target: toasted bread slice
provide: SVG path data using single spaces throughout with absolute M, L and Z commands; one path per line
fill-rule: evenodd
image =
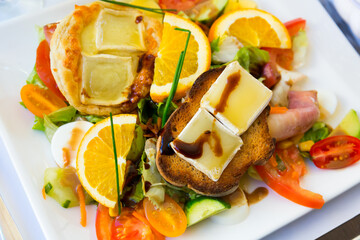
M 168 143 L 177 137 L 194 115 L 200 106 L 200 102 L 203 96 L 221 73 L 224 68 L 218 68 L 203 73 L 195 82 L 189 93 L 185 102 L 171 115 L 164 128 L 164 130 L 158 140 L 156 164 L 160 173 L 166 181 L 178 187 L 186 186 L 198 193 L 203 195 L 214 196 L 222 196 L 230 193 L 235 190 L 239 183 L 241 177 L 252 164 L 257 163 L 265 162 L 272 156 L 275 146 L 274 142 L 269 133 L 267 122 L 267 117 L 270 109 L 266 108 L 245 133 L 241 135 L 244 144 L 234 157 L 226 168 L 217 182 L 212 181 L 210 178 L 174 153 Z

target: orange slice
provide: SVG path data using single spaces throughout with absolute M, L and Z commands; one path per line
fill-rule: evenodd
M 80 144 L 77 155 L 77 171 L 81 184 L 94 199 L 103 205 L 110 208 L 114 208 L 117 201 L 117 190 L 115 164 L 112 139 L 110 120 L 109 117 L 91 127 L 84 136 Z M 130 149 L 134 137 L 134 133 L 137 115 L 129 114 L 122 114 L 113 117 L 118 163 L 120 189 L 122 190 L 125 178 L 126 161 L 126 157 Z
M 190 30 L 191 34 L 178 86 L 175 97 L 177 99 L 184 97 L 186 93 L 191 87 L 198 76 L 210 68 L 211 58 L 211 51 L 209 42 L 206 36 L 200 27 L 191 21 L 174 14 L 166 13 L 164 19 L 164 23 L 162 39 L 160 45 L 158 56 L 155 61 L 154 79 L 150 91 L 151 98 L 156 102 L 161 102 L 169 96 L 170 91 L 175 73 L 180 54 L 184 49 L 187 36 L 187 33 L 175 30 L 176 27 Z
M 209 35 L 209 40 L 210 42 L 225 34 L 236 37 L 239 41 L 245 45 L 249 45 L 257 47 L 286 48 L 291 48 L 291 39 L 286 28 L 282 22 L 274 16 L 264 11 L 256 9 L 243 9 L 230 12 L 225 14 L 215 21 L 210 30 Z

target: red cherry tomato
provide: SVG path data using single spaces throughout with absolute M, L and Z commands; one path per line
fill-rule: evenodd
M 50 49 L 47 41 L 43 40 L 39 45 L 37 49 L 36 64 L 36 70 L 40 78 L 49 89 L 53 92 L 60 98 L 65 101 L 67 100 L 65 98 L 59 90 L 51 71 L 50 62 Z
M 57 23 L 52 23 L 48 24 L 43 27 L 45 38 L 49 45 L 50 47 L 50 42 L 53 34 L 57 27 Z
M 182 11 L 190 9 L 194 7 L 200 0 L 185 0 L 187 1 L 181 0 L 159 0 L 159 4 L 162 9 L 178 9 L 176 10 Z
M 103 205 L 99 204 L 98 206 L 95 223 L 97 239 L 100 240 L 165 240 L 164 236 L 154 231 L 149 224 L 141 212 L 134 215 L 134 211 L 128 208 L 123 208 L 121 214 L 115 218 L 111 218 L 109 214 L 109 209 Z M 141 207 L 142 203 L 138 206 Z M 135 216 L 140 216 L 139 218 Z
M 285 26 L 288 30 L 290 37 L 292 37 L 296 35 L 300 30 L 304 30 L 306 25 L 306 20 L 301 18 L 297 18 L 297 19 L 292 20 L 285 23 L 284 24 Z
M 320 168 L 331 169 L 335 169 L 344 168 L 353 164 L 360 160 L 360 141 L 358 138 L 350 136 L 343 135 L 341 136 L 335 136 L 326 138 L 318 142 L 313 145 L 310 151 L 310 155 L 312 156 L 314 164 Z
M 258 173 L 265 183 L 276 192 L 282 196 L 296 203 L 307 207 L 320 209 L 324 203 L 323 197 L 321 195 L 302 188 L 300 186 L 300 177 L 306 173 L 306 166 L 303 159 L 300 155 L 299 150 L 294 146 L 287 149 L 276 149 L 275 155 L 276 157 L 276 153 L 281 160 L 279 164 L 274 156 L 263 166 L 255 166 Z

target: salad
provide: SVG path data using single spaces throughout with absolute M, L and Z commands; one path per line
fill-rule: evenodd
M 307 77 L 297 70 L 305 64 L 308 42 L 306 35 L 306 20 L 299 18 L 283 23 L 270 13 L 257 9 L 256 2 L 241 0 L 215 1 L 151 1 L 115 2 L 106 0 L 76 7 L 73 13 L 58 23 L 52 23 L 39 28 L 39 42 L 35 66 L 21 91 L 22 105 L 35 115 L 34 130 L 43 131 L 51 143 L 51 150 L 58 167 L 45 169 L 43 196 L 55 199 L 63 208 L 80 207 L 81 215 L 80 223 L 86 227 L 86 205 L 97 204 L 96 231 L 97 239 L 161 239 L 180 236 L 191 226 L 208 218 L 220 224 L 232 224 L 242 221 L 249 213 L 249 205 L 262 200 L 269 193 L 265 187 L 248 193 L 242 179 L 248 175 L 256 181 L 264 181 L 271 190 L 295 203 L 312 208 L 322 208 L 324 201 L 321 195 L 302 188 L 300 184 L 301 177 L 306 174 L 306 164 L 312 164 L 326 171 L 350 166 L 360 160 L 360 121 L 354 109 L 350 111 L 334 129 L 325 122 L 335 112 L 337 100 L 333 92 L 295 91 L 291 87 Z

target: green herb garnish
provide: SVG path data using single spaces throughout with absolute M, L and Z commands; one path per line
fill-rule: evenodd
M 66 200 L 62 205 L 62 207 L 67 208 L 68 208 L 71 202 L 70 200 Z
M 174 29 L 176 30 L 185 32 L 189 33 L 188 34 L 184 50 L 180 53 L 180 55 L 175 72 L 175 73 L 172 86 L 170 92 L 169 97 L 168 97 L 163 111 L 162 120 L 162 126 L 163 128 L 168 118 L 168 111 L 176 91 L 178 84 L 183 65 L 187 49 L 189 41 L 191 35 L 191 31 L 187 29 L 177 28 Z
M 113 147 L 115 162 L 116 177 L 117 189 L 117 195 L 118 211 L 119 216 L 121 212 L 120 197 L 120 188 L 119 183 L 118 162 L 116 149 L 115 136 L 113 122 L 112 112 L 110 112 L 110 117 L 111 129 L 112 137 Z
M 50 182 L 46 184 L 44 188 L 45 188 L 45 193 L 47 194 L 51 191 L 53 187 L 51 183 Z
M 279 158 L 278 154 L 275 154 L 275 158 L 277 163 L 277 167 L 281 172 L 282 170 L 282 172 L 286 170 L 286 167 L 284 163 L 280 157 Z
M 101 1 L 110 3 L 123 6 L 139 9 L 146 11 L 147 11 L 160 14 L 164 14 L 165 11 L 170 11 L 175 12 L 178 10 L 174 9 L 165 9 L 151 8 L 135 5 L 127 3 L 115 1 L 109 0 L 101 0 Z

